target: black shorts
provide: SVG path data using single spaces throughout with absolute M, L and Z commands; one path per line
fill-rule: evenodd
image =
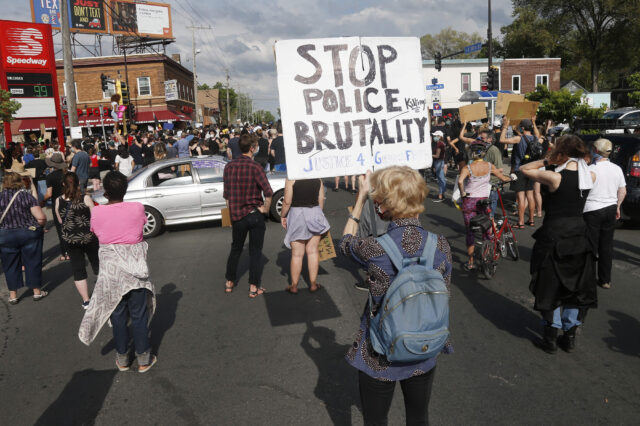
M 514 172 L 517 177 L 517 181 L 510 183 L 510 189 L 517 193 L 518 192 L 529 191 L 533 191 L 535 182 L 524 175 L 521 171 Z

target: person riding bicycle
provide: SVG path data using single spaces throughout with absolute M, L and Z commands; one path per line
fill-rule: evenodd
M 470 225 L 470 220 L 478 214 L 484 213 L 482 209 L 478 207 L 478 202 L 488 199 L 491 191 L 491 175 L 495 176 L 504 182 L 509 182 L 510 178 L 504 176 L 502 170 L 483 160 L 489 146 L 489 144 L 481 140 L 475 140 L 470 144 L 469 151 L 470 160 L 473 162 L 461 170 L 458 180 L 458 184 L 463 201 L 462 206 L 463 217 L 466 229 L 466 242 L 469 259 L 463 266 L 465 270 L 469 271 L 475 269 L 474 264 L 474 255 L 475 237 Z

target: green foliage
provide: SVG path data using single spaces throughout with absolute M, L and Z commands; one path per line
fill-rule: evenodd
M 209 90 L 213 88 L 208 85 L 209 84 L 204 83 L 203 84 L 199 84 L 197 88 L 199 89 L 197 90 Z
M 640 107 L 640 71 L 629 76 L 627 80 L 630 88 L 634 89 L 634 91 L 628 94 L 629 99 L 632 104 L 637 107 Z
M 270 122 L 275 123 L 276 120 L 274 115 L 269 111 L 263 110 L 258 110 L 253 113 L 253 114 L 255 118 L 254 121 L 260 123 L 268 123 Z
M 12 100 L 10 92 L 0 89 L 0 121 L 12 122 L 14 119 L 14 115 L 22 106 L 19 102 Z
M 279 119 L 281 119 L 281 111 L 279 106 L 277 109 L 278 120 Z
M 220 114 L 221 122 L 226 124 L 227 118 L 227 90 L 226 85 L 220 82 L 216 82 L 214 86 L 210 88 L 219 90 Z M 237 116 L 238 108 L 238 95 L 233 88 L 229 88 L 229 101 L 230 119 L 233 120 Z
M 543 85 L 539 85 L 535 91 L 527 94 L 526 99 L 532 101 L 540 102 L 537 117 L 541 122 L 550 119 L 557 123 L 567 122 L 572 123 L 575 116 L 585 119 L 592 119 L 601 118 L 606 110 L 604 107 L 597 108 L 593 108 L 583 103 L 583 95 L 580 91 L 574 94 L 565 89 L 557 91 L 551 92 Z
M 514 18 L 512 24 L 502 27 L 500 30 L 503 36 L 502 48 L 505 58 L 539 58 L 554 55 L 558 50 L 557 40 L 556 35 L 552 33 L 552 28 L 549 28 L 548 22 L 540 17 L 536 11 L 530 7 L 516 7 L 513 14 Z
M 477 33 L 469 34 L 465 32 L 460 32 L 449 27 L 443 29 L 436 35 L 427 34 L 421 37 L 420 41 L 423 54 L 423 58 L 429 59 L 433 59 L 438 51 L 444 56 L 464 49 L 464 47 L 475 43 L 484 41 L 484 37 Z M 470 54 L 457 56 L 456 58 L 468 58 L 477 57 L 475 52 Z

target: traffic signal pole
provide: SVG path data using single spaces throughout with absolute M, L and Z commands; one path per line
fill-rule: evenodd
M 60 5 L 61 15 L 61 27 L 63 47 L 64 78 L 64 84 L 66 88 L 65 94 L 67 99 L 67 110 L 70 128 L 78 126 L 78 121 L 76 95 L 73 62 L 71 47 L 69 21 L 69 10 L 67 4 L 68 0 L 61 0 Z M 66 149 L 66 145 L 63 134 L 61 141 L 59 137 L 59 146 L 64 153 Z

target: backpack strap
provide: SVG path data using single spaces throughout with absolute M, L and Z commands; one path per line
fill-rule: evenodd
M 378 242 L 382 247 L 398 271 L 402 270 L 404 266 L 403 261 L 404 257 L 401 253 L 396 244 L 393 240 L 388 234 L 385 234 L 380 237 L 376 238 Z
M 427 269 L 433 269 L 433 264 L 435 253 L 437 246 L 437 240 L 438 238 L 436 234 L 428 232 L 427 239 L 422 256 L 425 260 Z

